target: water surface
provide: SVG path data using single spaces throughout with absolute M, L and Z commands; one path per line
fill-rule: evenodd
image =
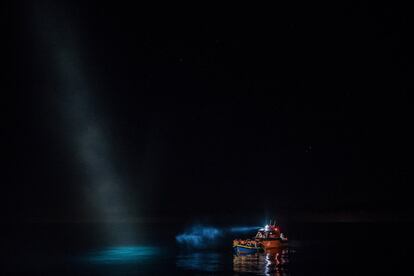
M 2 225 L 9 230 L 7 234 L 1 237 L 5 273 L 14 273 L 50 275 L 190 275 L 346 275 L 393 274 L 409 267 L 412 241 L 413 225 L 408 223 L 401 224 L 377 223 L 358 224 L 346 223 L 289 224 L 287 228 L 290 239 L 290 247 L 251 255 L 234 255 L 231 246 L 231 240 L 238 235 L 228 231 L 207 248 L 195 248 L 178 245 L 175 237 L 187 227 L 181 224 L 155 225 L 128 225 L 130 229 L 147 229 L 144 234 L 131 243 L 108 243 L 105 239 L 90 231 L 100 225 L 80 224 L 53 224 L 33 223 L 25 224 Z M 126 225 L 118 224 L 113 226 L 114 231 L 121 231 Z M 242 235 L 254 235 L 253 231 Z

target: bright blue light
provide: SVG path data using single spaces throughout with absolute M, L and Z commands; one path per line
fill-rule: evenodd
M 176 241 L 180 244 L 195 248 L 206 248 L 210 246 L 215 245 L 220 238 L 223 238 L 224 235 L 232 233 L 247 233 L 256 231 L 261 227 L 257 226 L 243 226 L 223 228 L 219 228 L 210 226 L 205 226 L 197 225 L 192 227 L 188 230 L 181 234 L 176 237 Z
M 148 259 L 153 257 L 159 254 L 159 248 L 148 246 L 120 246 L 118 247 L 109 247 L 102 250 L 92 252 L 86 256 L 85 260 L 92 263 L 108 264 L 127 263 L 133 263 Z
M 209 245 L 213 242 L 219 237 L 223 235 L 223 231 L 217 228 L 213 227 L 193 226 L 190 230 L 185 232 L 181 234 L 176 237 L 177 242 L 193 247 L 198 248 L 203 248 Z
M 229 231 L 233 233 L 244 233 L 253 231 L 257 231 L 260 227 L 261 226 L 243 226 L 239 227 L 233 227 L 229 228 Z

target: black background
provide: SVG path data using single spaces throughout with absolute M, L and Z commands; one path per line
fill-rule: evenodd
M 408 190 L 408 172 L 411 124 L 408 97 L 412 64 L 409 41 L 410 33 L 408 11 L 403 7 L 378 4 L 368 5 L 346 2 L 334 5 L 320 4 L 230 7 L 212 6 L 171 6 L 147 7 L 118 2 L 71 1 L 56 3 L 37 1 L 44 11 L 60 11 L 62 38 L 66 29 L 75 30 L 85 77 L 91 82 L 109 140 L 117 171 L 126 179 L 123 189 L 127 191 L 130 201 L 139 201 L 139 210 L 130 210 L 126 217 L 143 217 L 219 215 L 248 212 L 265 213 L 270 211 L 325 213 L 347 212 L 356 217 L 363 212 L 373 213 L 379 219 L 387 214 L 398 217 L 409 212 L 412 200 Z M 5 53 L 11 64 L 7 68 L 11 82 L 2 95 L 5 114 L 4 152 L 8 165 L 2 178 L 2 195 L 6 221 L 38 219 L 55 220 L 86 220 L 81 190 L 83 183 L 75 155 L 64 138 L 71 135 L 60 120 L 54 100 L 59 93 L 51 54 L 44 45 L 53 41 L 42 40 L 33 22 L 33 5 L 28 1 L 10 1 L 4 11 L 11 30 L 10 47 Z

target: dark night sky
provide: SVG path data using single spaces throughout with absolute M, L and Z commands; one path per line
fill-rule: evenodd
M 408 16 L 403 7 L 362 5 L 347 3 L 334 6 L 306 6 L 250 7 L 233 9 L 192 7 L 189 11 L 175 7 L 179 12 L 165 7 L 165 11 L 129 4 L 74 1 L 59 5 L 48 1 L 21 1 L 8 5 L 11 25 L 11 82 L 7 100 L 6 156 L 9 160 L 2 187 L 7 219 L 79 219 L 87 217 L 88 197 L 85 193 L 87 168 L 79 159 L 76 147 L 70 142 L 79 121 L 66 121 L 62 113 L 76 116 L 77 108 L 65 110 L 63 91 L 71 91 L 71 78 L 65 83 L 59 78 L 52 49 L 76 47 L 82 79 L 86 80 L 91 97 L 86 118 L 101 128 L 107 146 L 102 157 L 111 159 L 111 171 L 117 171 L 128 207 L 120 216 L 135 217 L 201 215 L 250 211 L 262 213 L 274 210 L 301 211 L 346 211 L 357 212 L 361 210 L 403 212 L 411 206 L 408 190 L 408 151 L 411 147 L 408 92 L 413 60 L 410 55 Z M 236 200 L 248 196 L 248 202 Z M 61 65 L 71 64 L 70 57 Z

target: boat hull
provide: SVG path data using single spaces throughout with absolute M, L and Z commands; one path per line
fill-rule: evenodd
M 236 245 L 232 247 L 234 248 L 235 253 L 240 254 L 253 254 L 258 252 L 262 250 L 261 248 L 256 247 L 252 247 L 240 245 Z
M 268 239 L 270 240 L 265 239 L 260 241 L 264 248 L 265 249 L 280 248 L 286 246 L 287 246 L 287 241 L 285 241 L 281 239 Z

